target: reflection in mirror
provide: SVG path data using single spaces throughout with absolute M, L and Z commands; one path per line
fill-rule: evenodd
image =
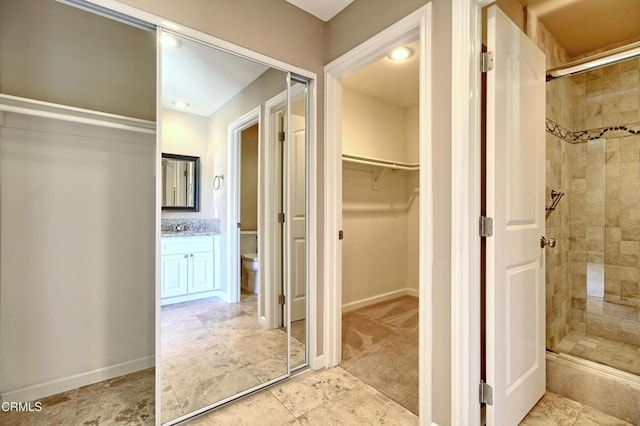
M 306 359 L 306 314 L 307 310 L 306 289 L 306 192 L 306 100 L 307 86 L 306 82 L 291 79 L 290 95 L 289 136 L 285 157 L 285 179 L 287 186 L 288 201 L 284 208 L 289 212 L 287 216 L 291 219 L 287 228 L 288 232 L 287 243 L 289 244 L 287 264 L 289 279 L 289 284 L 291 323 L 291 365 L 292 369 L 305 365 Z
M 199 170 L 200 162 L 199 157 L 163 153 L 161 166 L 162 172 L 162 210 L 199 211 Z
M 166 209 L 162 214 L 160 340 L 161 422 L 172 424 L 187 418 L 195 410 L 212 407 L 289 375 L 288 304 L 282 304 L 284 268 L 290 261 L 283 256 L 283 224 L 276 220 L 284 205 L 275 202 L 284 191 L 282 158 L 272 154 L 283 148 L 279 132 L 284 130 L 287 114 L 287 73 L 237 56 L 174 34 L 167 34 L 180 42 L 162 48 L 162 151 L 201 157 L 200 211 L 196 219 Z M 304 330 L 290 350 L 297 366 L 305 364 Z M 302 173 L 302 181 L 296 184 L 304 207 L 304 162 L 295 169 L 293 156 L 288 161 L 294 173 Z M 303 321 L 306 315 L 305 301 L 296 321 Z M 297 285 L 305 287 L 304 270 L 295 272 L 304 280 Z M 304 246 L 297 245 L 304 266 Z M 225 177 L 215 185 L 214 177 Z

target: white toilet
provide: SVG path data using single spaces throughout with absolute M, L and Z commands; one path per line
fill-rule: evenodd
M 242 278 L 241 283 L 242 289 L 255 294 L 259 293 L 258 253 L 257 255 L 257 231 L 241 231 L 240 249 L 241 255 Z
M 246 277 L 246 280 L 243 280 L 243 288 L 249 292 L 257 294 L 259 290 L 259 282 L 258 261 L 258 257 L 257 253 L 241 254 L 243 273 Z

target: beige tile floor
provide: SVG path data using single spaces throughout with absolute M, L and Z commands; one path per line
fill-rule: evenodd
M 583 405 L 577 402 L 548 391 L 530 413 L 523 420 L 521 425 L 526 426 L 633 426 L 632 424 L 603 413 L 591 407 Z
M 277 329 L 266 330 L 258 324 L 257 298 L 255 294 L 243 293 L 239 304 L 228 304 L 217 298 L 212 298 L 165 306 L 161 313 L 161 396 L 162 400 L 161 417 L 163 422 L 176 418 L 286 374 L 287 370 L 287 330 Z M 293 337 L 292 342 L 292 366 L 304 364 L 305 351 L 304 343 Z
M 259 426 L 274 425 L 418 425 L 416 415 L 341 368 L 337 367 L 299 375 L 283 383 L 189 421 L 189 425 L 254 425 Z M 154 425 L 153 396 L 154 370 L 150 369 L 130 375 L 60 394 L 43 400 L 44 410 L 40 413 L 0 413 L 0 424 L 4 426 L 75 425 Z M 630 426 L 630 424 L 548 391 L 521 424 L 527 426 Z
M 581 331 L 574 330 L 567 335 L 562 341 L 558 343 L 554 349 L 554 352 L 565 353 L 595 362 L 610 366 L 619 370 L 633 374 L 640 375 L 640 347 L 630 344 L 623 343 L 597 336 Z

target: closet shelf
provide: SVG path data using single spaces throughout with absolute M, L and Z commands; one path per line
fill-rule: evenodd
M 347 154 L 343 154 L 342 157 L 343 162 L 372 166 L 376 168 L 380 168 L 382 169 L 377 176 L 372 175 L 372 189 L 375 191 L 379 189 L 378 184 L 380 180 L 389 170 L 399 171 L 415 171 L 419 170 L 419 164 L 411 163 L 398 162 L 368 157 Z
M 384 168 L 385 169 L 412 171 L 419 170 L 419 164 L 413 163 L 409 163 L 399 162 L 381 159 L 370 157 L 359 156 L 350 154 L 343 154 L 342 159 L 344 162 L 367 165 Z

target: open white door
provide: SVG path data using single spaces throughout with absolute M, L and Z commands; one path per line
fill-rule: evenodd
M 487 315 L 487 383 L 493 387 L 493 405 L 487 405 L 487 425 L 516 425 L 545 393 L 545 294 L 544 249 L 539 245 L 545 230 L 545 206 L 544 202 L 545 174 L 545 55 L 495 5 L 488 9 L 488 51 L 494 54 L 494 69 L 487 73 L 487 216 L 494 218 L 494 236 L 487 239 L 486 309 Z
M 287 151 L 287 168 L 286 172 L 287 178 L 287 193 L 289 197 L 288 213 L 286 218 L 289 256 L 287 265 L 291 286 L 290 290 L 291 310 L 291 322 L 305 319 L 306 307 L 306 186 L 305 170 L 306 154 L 305 117 L 293 114 L 289 115 L 289 128 L 291 136 Z

